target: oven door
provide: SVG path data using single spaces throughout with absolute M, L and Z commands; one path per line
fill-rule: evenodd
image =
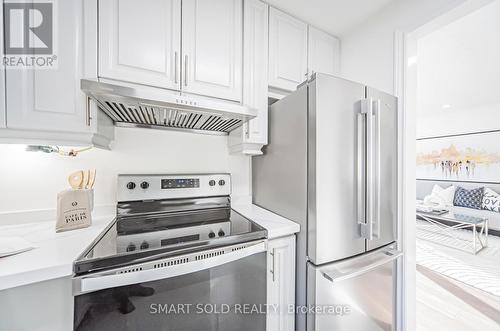
M 154 260 L 149 262 L 78 277 L 73 280 L 74 304 L 74 330 L 172 330 L 265 330 L 266 278 L 266 242 L 260 241 L 229 246 L 170 258 Z

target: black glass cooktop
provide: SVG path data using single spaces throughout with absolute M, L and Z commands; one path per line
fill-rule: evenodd
M 267 237 L 267 230 L 232 210 L 228 210 L 227 217 L 223 218 L 199 216 L 190 214 L 182 214 L 176 217 L 156 215 L 136 217 L 119 218 L 112 223 L 99 237 L 78 259 L 74 265 L 74 272 L 78 274 L 99 271 L 181 254 L 265 238 Z

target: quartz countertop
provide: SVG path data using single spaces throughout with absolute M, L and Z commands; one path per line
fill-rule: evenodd
M 32 243 L 36 247 L 31 250 L 14 255 L 0 258 L 0 290 L 73 275 L 73 263 L 76 259 L 98 236 L 115 217 L 111 215 L 93 218 L 92 226 L 86 228 L 58 233 L 55 232 L 55 221 L 48 221 L 0 226 L 0 237 L 16 236 L 21 237 Z
M 238 200 L 233 202 L 232 207 L 235 211 L 258 224 L 266 229 L 268 233 L 268 239 L 272 239 L 292 235 L 300 231 L 300 228 L 299 224 L 251 203 L 248 201 Z
M 102 232 L 114 220 L 114 215 L 94 217 L 91 227 L 59 233 L 55 233 L 55 221 L 44 221 L 12 225 L 0 225 L 0 237 L 17 236 L 22 237 L 37 247 L 34 249 L 14 255 L 0 258 L 0 290 L 26 285 L 34 283 L 73 275 L 73 264 L 76 259 Z M 268 232 L 268 238 L 272 239 L 295 234 L 301 229 L 298 224 L 276 214 L 252 204 L 248 199 L 235 200 L 232 207 L 237 212 L 265 228 Z

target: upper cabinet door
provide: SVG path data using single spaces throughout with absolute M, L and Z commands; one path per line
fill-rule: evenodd
M 84 95 L 80 90 L 80 82 L 82 70 L 82 16 L 83 1 L 59 1 L 53 14 L 57 33 L 54 39 L 53 50 L 58 59 L 53 68 L 19 68 L 6 70 L 6 90 L 7 128 L 16 129 L 26 129 L 61 132 L 90 132 L 89 116 L 85 110 L 85 100 Z M 32 33 L 30 43 L 37 44 L 37 38 Z
M 186 92 L 210 96 L 230 100 L 241 101 L 242 95 L 242 0 L 184 0 L 182 12 L 182 37 L 183 67 L 182 90 Z
M 180 90 L 180 72 L 181 0 L 99 0 L 99 73 L 100 77 L 166 88 Z
M 246 142 L 267 144 L 267 122 L 268 102 L 267 98 L 268 84 L 268 5 L 258 0 L 245 0 L 244 11 L 244 63 L 243 94 L 243 103 L 258 110 L 258 117 L 244 124 L 246 130 L 246 134 L 245 138 Z
M 311 26 L 309 28 L 309 44 L 308 51 L 309 71 L 310 73 L 317 72 L 325 73 L 335 75 L 333 74 L 338 74 L 339 68 L 339 40 L 336 38 Z
M 307 40 L 308 36 L 307 29 L 307 24 L 292 17 L 274 8 L 270 8 L 269 39 L 269 85 L 274 87 L 292 91 L 307 78 Z

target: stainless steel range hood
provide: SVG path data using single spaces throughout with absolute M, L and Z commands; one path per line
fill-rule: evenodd
M 165 129 L 186 130 L 200 133 L 217 134 L 227 134 L 256 116 L 256 111 L 242 105 L 209 100 L 200 98 L 170 94 L 158 88 L 142 87 L 131 87 L 106 83 L 95 80 L 81 79 L 81 90 L 91 99 L 95 100 L 100 108 L 113 120 L 116 126 L 129 127 L 141 127 Z

